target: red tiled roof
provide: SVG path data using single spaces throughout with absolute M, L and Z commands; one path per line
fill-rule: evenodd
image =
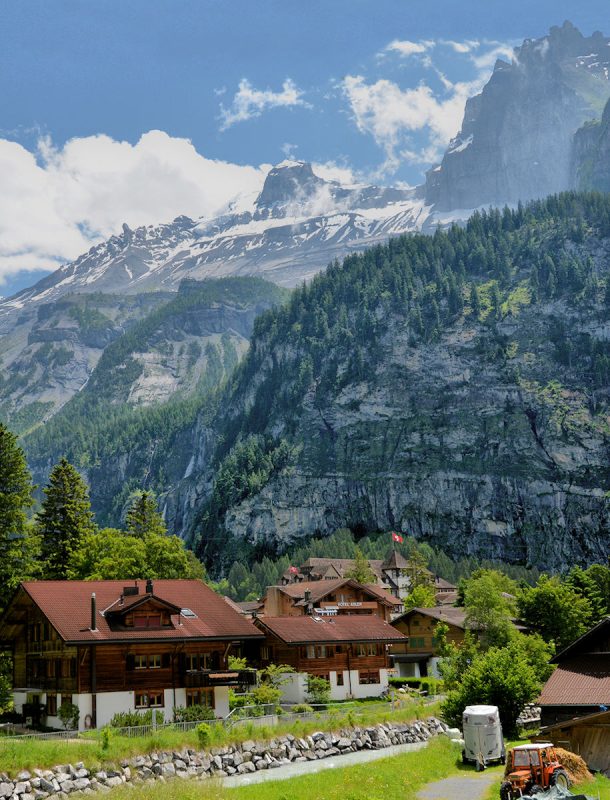
M 373 615 L 338 616 L 324 618 L 308 616 L 290 617 L 269 617 L 259 618 L 256 624 L 262 628 L 267 629 L 283 641 L 292 644 L 302 644 L 314 642 L 360 642 L 375 641 L 388 642 L 401 641 L 407 638 L 378 617 Z
M 538 704 L 545 706 L 563 705 L 586 706 L 610 705 L 610 656 L 606 654 L 589 654 L 567 660 L 558 667 L 546 683 L 538 700 Z
M 192 639 L 208 638 L 219 639 L 259 637 L 259 633 L 251 622 L 231 608 L 221 597 L 199 580 L 154 580 L 154 596 L 179 608 L 192 610 L 196 617 L 172 616 L 173 628 L 149 629 L 111 630 L 102 612 L 116 603 L 124 586 L 135 582 L 121 581 L 48 581 L 24 582 L 21 588 L 31 597 L 63 639 L 68 642 L 94 642 L 135 640 Z M 97 615 L 97 631 L 91 631 L 91 594 L 96 593 Z M 146 592 L 146 581 L 139 581 L 140 597 Z
M 443 605 L 429 608 L 412 608 L 393 621 L 394 626 L 399 622 L 407 619 L 411 614 L 418 613 L 449 624 L 462 629 L 466 628 L 465 616 L 466 617 L 464 608 Z
M 340 578 L 342 579 L 331 579 L 319 581 L 307 581 L 279 586 L 279 590 L 298 601 L 296 605 L 303 605 L 304 601 L 304 594 L 307 589 L 311 592 L 311 602 L 315 603 L 322 599 L 328 594 L 336 591 L 343 586 L 361 587 L 377 598 L 381 602 L 387 605 L 392 605 L 401 604 L 401 601 L 394 597 L 384 589 L 374 584 L 358 584 L 355 580 Z

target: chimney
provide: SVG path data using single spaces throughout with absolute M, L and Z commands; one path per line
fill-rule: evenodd
M 146 583 L 146 593 L 152 595 L 153 593 L 153 583 L 151 579 L 148 579 Z
M 97 624 L 96 601 L 96 594 L 92 592 L 91 599 L 91 631 L 97 631 Z
M 304 601 L 307 614 L 311 614 L 313 610 L 313 605 L 311 601 L 311 590 L 307 589 L 304 592 Z

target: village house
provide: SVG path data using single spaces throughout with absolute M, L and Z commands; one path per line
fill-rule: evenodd
M 380 586 L 373 584 L 363 585 L 352 579 L 328 579 L 320 581 L 306 581 L 298 583 L 267 587 L 266 593 L 255 613 L 258 616 L 301 616 L 309 613 L 318 616 L 355 615 L 375 615 L 388 622 L 402 611 L 402 602 Z
M 545 685 L 537 702 L 541 709 L 541 724 L 547 726 L 610 709 L 610 617 L 606 617 L 594 627 L 555 656 L 550 662 L 558 666 Z
M 394 665 L 400 677 L 438 677 L 438 644 L 435 637 L 435 628 L 440 621 L 448 625 L 447 642 L 462 645 L 466 629 L 465 612 L 463 608 L 444 605 L 430 608 L 414 608 L 394 620 L 391 625 L 407 637 L 405 641 L 392 645 L 391 656 Z
M 229 670 L 229 655 L 256 656 L 262 633 L 201 581 L 188 580 L 133 581 L 43 581 L 22 583 L 0 621 L 0 645 L 13 656 L 13 697 L 15 710 L 26 718 L 53 727 L 62 727 L 57 713 L 62 703 L 73 702 L 80 710 L 80 729 L 105 726 L 117 712 L 157 709 L 167 722 L 172 720 L 175 707 L 201 704 L 212 708 L 218 718 L 229 714 L 229 687 L 248 687 L 257 681 L 254 670 Z
M 343 579 L 354 569 L 355 559 L 329 558 L 310 557 L 299 567 L 291 567 L 284 573 L 281 580 L 282 584 Z M 411 583 L 410 564 L 400 553 L 393 549 L 388 552 L 386 559 L 372 559 L 368 560 L 369 567 L 376 579 L 376 584 L 385 589 L 397 599 L 402 599 L 409 591 Z
M 290 665 L 296 672 L 285 676 L 287 681 L 282 687 L 283 697 L 286 702 L 307 702 L 307 677 L 312 674 L 329 680 L 332 700 L 378 696 L 388 690 L 388 678 L 391 671 L 389 648 L 391 644 L 404 641 L 404 636 L 377 615 L 340 615 L 320 616 L 311 615 L 255 618 L 255 625 L 267 636 L 260 650 L 260 661 L 262 666 L 272 663 Z

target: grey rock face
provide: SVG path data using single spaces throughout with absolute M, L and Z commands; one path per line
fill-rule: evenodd
M 594 190 L 604 192 L 610 192 L 610 100 L 606 105 L 601 121 L 588 124 L 579 129 L 574 138 L 572 157 L 572 185 L 578 190 Z
M 572 141 L 575 132 L 588 119 L 597 119 L 604 104 L 610 95 L 608 68 L 610 64 L 609 40 L 599 33 L 586 38 L 567 21 L 561 28 L 552 28 L 549 35 L 537 40 L 527 40 L 517 49 L 512 62 L 498 60 L 491 78 L 480 94 L 468 100 L 461 131 L 449 146 L 441 164 L 428 173 L 426 183 L 426 202 L 435 204 L 436 210 L 470 209 L 481 206 L 509 204 L 541 197 L 569 188 Z

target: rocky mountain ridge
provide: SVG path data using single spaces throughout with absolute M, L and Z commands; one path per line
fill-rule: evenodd
M 586 38 L 571 23 L 566 22 L 562 27 L 553 27 L 548 36 L 535 40 L 527 40 L 515 50 L 512 62 L 498 60 L 490 79 L 481 92 L 467 101 L 461 130 L 450 144 L 441 163 L 426 174 L 425 201 L 439 211 L 516 204 L 572 188 L 570 169 L 573 138 L 577 130 L 588 120 L 597 120 L 610 94 L 610 39 L 597 32 Z

